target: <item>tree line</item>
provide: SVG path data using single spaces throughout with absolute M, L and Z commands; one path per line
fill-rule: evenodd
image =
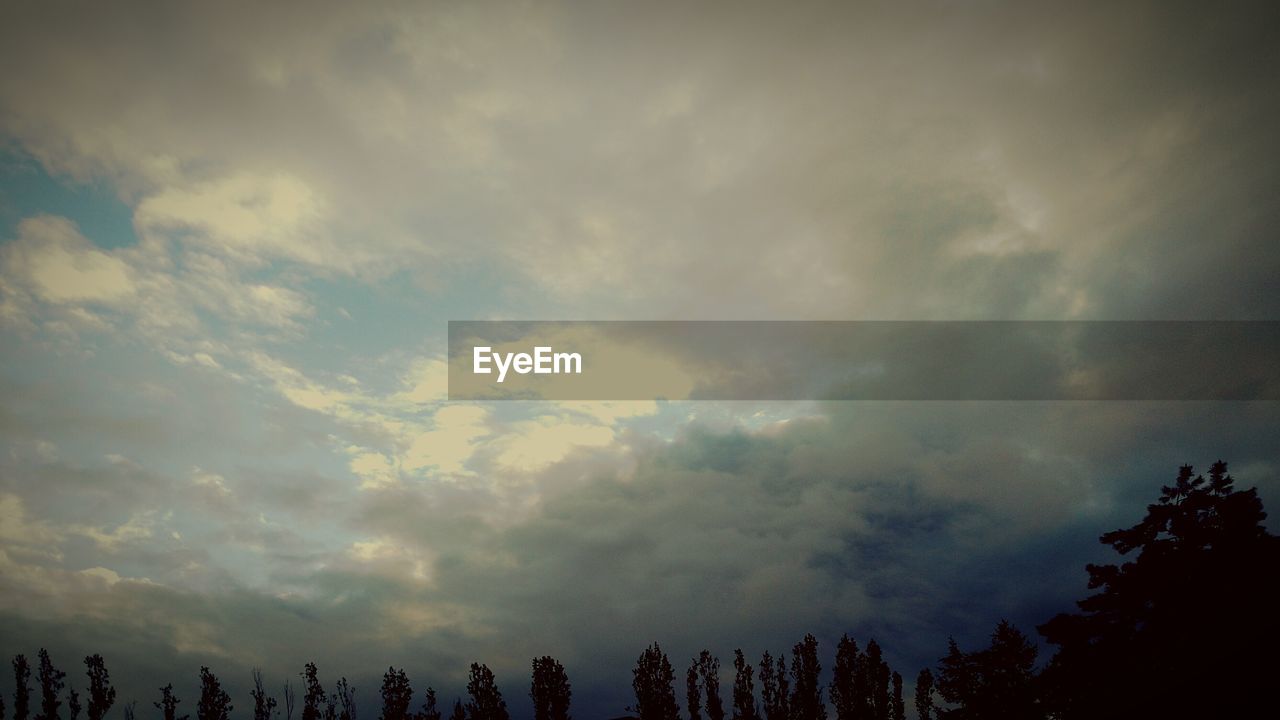
M 1101 535 L 1100 541 L 1130 559 L 1118 565 L 1088 565 L 1090 596 L 1078 602 L 1079 613 L 1062 613 L 1037 628 L 1058 650 L 1043 667 L 1037 667 L 1037 646 L 1006 620 L 996 625 L 985 648 L 963 651 L 952 638 L 936 666 L 918 671 L 911 701 L 918 720 L 1018 720 L 1260 716 L 1271 704 L 1269 693 L 1280 649 L 1280 582 L 1280 541 L 1261 524 L 1266 516 L 1255 489 L 1237 491 L 1223 461 L 1211 466 L 1207 480 L 1185 465 L 1138 525 Z M 706 649 L 691 659 L 684 676 L 684 715 L 677 700 L 675 667 L 656 641 L 642 651 L 631 674 L 635 703 L 626 710 L 641 720 L 767 720 L 827 720 L 832 709 L 836 720 L 906 720 L 903 676 L 886 662 L 882 646 L 873 638 L 863 647 L 846 634 L 838 641 L 829 680 L 823 682 L 817 639 L 810 633 L 785 653 L 765 652 L 755 665 L 735 649 L 728 709 L 722 697 L 720 659 Z M 358 720 L 354 688 L 344 676 L 327 692 L 314 663 L 305 664 L 298 689 L 286 681 L 279 701 L 265 689 L 261 671 L 253 670 L 252 720 L 324 720 Z M 117 698 L 102 656 L 85 656 L 87 698 L 81 696 L 41 648 L 36 671 L 40 705 L 33 720 L 61 720 L 64 689 L 67 720 L 103 720 Z M 571 686 L 563 664 L 549 656 L 532 659 L 529 691 L 535 720 L 570 720 Z M 444 720 L 435 689 L 427 686 L 420 706 L 414 710 L 414 691 L 404 668 L 389 667 L 382 679 L 380 720 Z M 472 663 L 466 688 L 467 702 L 456 698 L 447 720 L 511 720 L 493 672 L 484 664 Z M 195 720 L 230 720 L 232 700 L 208 667 L 202 667 Z M 32 711 L 31 666 L 23 654 L 12 659 L 15 682 L 11 720 L 29 720 Z M 162 720 L 189 720 L 169 684 L 153 704 Z M 135 720 L 136 702 L 123 706 L 124 720 Z M 296 691 L 302 690 L 302 708 L 296 708 Z M 0 720 L 8 719 L 0 697 Z

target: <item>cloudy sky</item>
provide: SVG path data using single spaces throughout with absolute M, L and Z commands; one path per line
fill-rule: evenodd
M 49 650 L 83 688 L 75 658 L 102 652 L 122 693 L 149 717 L 155 688 L 172 681 L 192 712 L 199 665 L 221 674 L 244 712 L 251 666 L 278 684 L 314 659 L 327 682 L 348 675 L 371 713 L 380 671 L 393 663 L 452 702 L 472 661 L 488 662 L 517 714 L 525 713 L 529 658 L 551 653 L 568 667 L 581 720 L 617 715 L 630 701 L 630 667 L 646 643 L 658 639 L 682 667 L 697 650 L 775 652 L 814 631 L 828 656 L 839 633 L 877 638 L 907 677 L 943 653 L 948 634 L 970 647 L 1005 616 L 1029 631 L 1085 593 L 1084 562 L 1107 558 L 1095 536 L 1135 521 L 1182 464 L 1228 459 L 1239 482 L 1280 503 L 1275 403 L 448 403 L 445 398 L 448 319 L 1064 320 L 1280 319 L 1280 144 L 1276 5 L 1211 10 L 1204 3 L 944 3 L 8 3 L 0 18 L 0 654 Z

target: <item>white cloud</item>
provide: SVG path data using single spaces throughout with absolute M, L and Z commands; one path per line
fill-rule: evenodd
M 5 248 L 4 258 L 7 274 L 30 289 L 36 296 L 47 302 L 58 304 L 90 303 L 107 305 L 120 303 L 131 298 L 137 290 L 132 269 L 122 260 L 98 249 L 82 235 L 74 223 L 64 218 L 46 215 L 28 218 L 18 224 L 18 238 Z

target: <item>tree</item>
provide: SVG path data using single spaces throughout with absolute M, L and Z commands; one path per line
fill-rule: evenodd
M 200 671 L 201 687 L 201 693 L 197 708 L 197 720 L 229 720 L 229 714 L 233 708 L 229 694 L 223 690 L 217 677 L 210 671 L 208 667 L 202 666 Z
M 437 694 L 433 687 L 428 687 L 425 692 L 424 706 L 417 716 L 418 720 L 441 720 L 442 713 L 437 706 Z
M 570 720 L 569 713 L 572 691 L 563 665 L 550 656 L 544 656 L 532 660 L 532 672 L 530 694 L 534 707 L 534 720 Z
M 318 669 L 314 662 L 305 664 L 302 676 L 304 680 L 304 704 L 301 715 L 301 720 L 321 720 L 323 709 L 327 704 L 327 696 L 318 678 Z
M 292 720 L 293 711 L 295 707 L 296 695 L 294 690 L 287 679 L 282 692 L 284 703 L 286 720 Z
M 869 684 L 868 693 L 871 709 L 871 716 L 876 720 L 888 720 L 890 711 L 890 697 L 889 692 L 890 670 L 883 658 L 882 648 L 873 638 L 868 643 L 865 656 L 865 676 Z
M 697 660 L 698 673 L 705 700 L 705 704 L 708 720 L 724 720 L 725 714 L 720 689 L 719 669 L 720 665 L 719 660 L 708 651 L 704 649 L 700 654 Z
M 762 702 L 764 707 L 765 720 L 790 720 L 790 703 L 789 699 L 790 689 L 784 657 L 780 654 L 775 661 L 767 650 L 762 657 L 760 665 L 760 673 Z
M 656 642 L 642 652 L 633 671 L 633 688 L 637 704 L 633 708 L 640 720 L 677 720 L 679 711 L 675 698 L 673 687 L 674 674 L 668 658 Z
M 772 657 L 769 652 L 765 651 L 759 664 L 759 676 L 761 691 L 762 712 L 765 720 L 786 720 L 785 713 L 779 710 L 778 704 L 779 698 L 778 682 Z
M 733 688 L 733 705 L 732 720 L 759 720 L 755 698 L 752 666 L 747 662 L 741 649 L 735 649 L 735 657 L 734 661 L 735 677 Z
M 903 679 L 900 673 L 895 670 L 892 674 L 892 683 L 891 720 L 905 720 L 905 706 L 903 698 Z
M 494 674 L 485 664 L 472 663 L 467 688 L 470 699 L 467 705 L 468 720 L 510 720 L 506 705 L 496 684 Z
M 274 698 L 267 695 L 264 686 L 262 673 L 260 669 L 254 668 L 252 672 L 254 687 L 251 691 L 251 696 L 254 701 L 254 707 L 253 716 L 254 720 L 272 720 L 274 715 L 277 702 Z
M 791 676 L 794 683 L 790 698 L 791 720 L 826 720 L 826 707 L 822 698 L 822 687 L 819 680 L 821 668 L 817 655 L 817 639 L 811 634 L 806 634 L 803 640 L 793 647 L 792 656 Z
M 135 720 L 136 706 L 136 700 L 131 700 L 123 705 L 123 714 L 124 720 Z
M 384 676 L 380 692 L 383 704 L 380 720 L 411 720 L 409 708 L 412 700 L 413 692 L 410 683 L 404 670 L 389 667 Z
M 190 716 L 184 715 L 179 718 L 176 714 L 176 709 L 180 701 L 173 693 L 172 685 L 170 684 L 160 689 L 162 696 L 161 700 L 153 703 L 156 708 L 162 710 L 163 720 L 186 720 Z
M 59 709 L 62 703 L 59 697 L 64 686 L 65 673 L 53 666 L 49 654 L 45 649 L 41 648 L 38 654 L 39 663 L 37 677 L 41 692 L 41 712 L 36 716 L 36 720 L 59 720 Z
M 355 690 L 344 675 L 336 685 L 334 696 L 338 700 L 341 710 L 337 720 L 357 720 L 357 709 L 354 698 Z
M 701 720 L 701 689 L 698 680 L 697 660 L 695 659 L 688 668 L 686 674 L 686 710 L 690 720 Z
M 462 702 L 461 699 L 457 699 L 450 716 L 449 720 L 467 720 L 467 715 Z
M 30 692 L 29 682 L 30 678 L 30 666 L 24 655 L 19 654 L 12 661 L 15 679 L 14 706 L 14 720 L 27 720 L 29 714 Z
M 836 720 L 863 720 L 866 716 L 863 706 L 864 699 L 858 692 L 856 680 L 861 660 L 857 642 L 844 633 L 838 642 L 832 678 L 829 688 L 829 696 L 836 712 Z
M 932 694 L 934 687 L 934 680 L 932 672 L 927 668 L 921 670 L 917 677 L 914 700 L 918 720 L 933 720 L 933 713 L 934 707 Z
M 1044 696 L 1050 710 L 1064 719 L 1145 716 L 1249 717 L 1270 714 L 1272 675 L 1268 664 L 1254 661 L 1259 648 L 1273 648 L 1280 639 L 1280 619 L 1273 611 L 1280 603 L 1280 587 L 1274 581 L 1272 569 L 1280 565 L 1280 541 L 1261 525 L 1266 516 L 1255 489 L 1237 491 L 1225 461 L 1212 464 L 1207 481 L 1186 464 L 1137 525 L 1104 534 L 1099 540 L 1129 559 L 1119 565 L 1088 565 L 1089 589 L 1098 591 L 1077 603 L 1081 613 L 1059 615 L 1039 627 L 1039 632 L 1059 648 L 1043 674 Z M 1208 678 L 1232 678 L 1232 691 Z M 1170 682 L 1177 682 L 1177 692 L 1169 692 Z
M 961 651 L 953 639 L 949 641 L 948 653 L 940 662 L 937 687 L 943 699 L 956 707 L 945 715 L 956 720 L 980 719 L 985 720 L 1020 720 L 1043 717 L 1036 702 L 1034 665 L 1037 651 L 1034 645 L 1010 623 L 1002 620 L 992 634 L 990 646 L 985 650 L 967 653 Z
M 84 663 L 86 667 L 86 674 L 89 680 L 89 693 L 88 720 L 102 720 L 114 703 L 116 698 L 116 689 L 111 685 L 109 673 L 106 668 L 104 660 L 101 655 L 96 654 L 84 657 Z
M 78 720 L 82 708 L 79 695 L 73 686 L 68 689 L 68 714 L 69 720 Z

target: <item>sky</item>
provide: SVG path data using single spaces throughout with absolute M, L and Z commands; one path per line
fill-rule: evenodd
M 1084 563 L 1110 559 L 1097 534 L 1134 523 L 1182 465 L 1228 460 L 1238 483 L 1278 503 L 1277 406 L 1266 402 L 447 402 L 448 320 L 1280 320 L 1280 136 L 1273 130 L 1280 111 L 1280 12 L 1273 4 L 960 2 L 852 3 L 480 3 L 9 3 L 0 28 L 0 654 L 49 652 L 83 690 L 77 658 L 101 652 L 122 695 L 149 717 L 156 688 L 171 682 L 192 712 L 201 664 L 222 676 L 241 716 L 253 666 L 277 687 L 314 660 L 327 684 L 348 676 L 370 718 L 382 669 L 403 666 L 419 691 L 432 684 L 447 703 L 463 692 L 470 662 L 488 663 L 517 717 L 526 716 L 529 659 L 550 653 L 567 666 L 579 720 L 617 716 L 630 702 L 630 669 L 646 644 L 659 640 L 680 670 L 704 646 L 729 666 L 736 647 L 753 659 L 815 633 L 827 668 L 839 634 L 877 639 L 907 679 L 945 653 L 947 637 L 976 648 L 1003 617 L 1027 631 L 1086 595 Z

